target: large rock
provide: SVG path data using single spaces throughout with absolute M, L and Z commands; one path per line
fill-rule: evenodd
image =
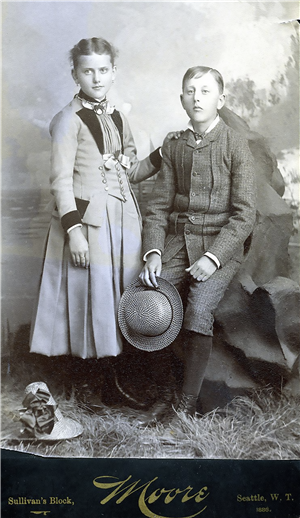
M 228 109 L 223 109 L 221 115 L 227 124 L 246 136 L 255 159 L 257 178 L 257 218 L 246 260 L 216 312 L 216 335 L 214 350 L 206 374 L 206 380 L 200 396 L 202 407 L 206 411 L 225 402 L 222 392 L 226 387 L 227 401 L 239 391 L 267 386 L 278 390 L 285 389 L 294 394 L 300 394 L 299 370 L 300 340 L 300 286 L 289 278 L 290 264 L 288 246 L 293 227 L 292 213 L 281 197 L 284 191 L 284 183 L 277 166 L 276 158 L 270 150 L 264 138 L 249 129 L 246 123 Z

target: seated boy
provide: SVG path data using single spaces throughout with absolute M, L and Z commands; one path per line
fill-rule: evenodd
M 186 333 L 184 341 L 184 378 L 181 398 L 177 410 L 192 416 L 196 411 L 196 406 L 212 347 L 214 313 L 229 284 L 238 270 L 244 255 L 244 242 L 253 229 L 255 221 L 255 177 L 252 156 L 246 140 L 222 121 L 217 113 L 225 103 L 223 78 L 217 70 L 201 66 L 197 66 L 187 70 L 183 78 L 181 100 L 182 105 L 190 119 L 188 128 L 179 138 L 165 143 L 163 147 L 163 161 L 149 203 L 143 233 L 143 246 L 145 265 L 139 277 L 146 286 L 157 287 L 156 276 L 161 276 L 175 285 L 182 297 L 185 310 L 183 326 Z

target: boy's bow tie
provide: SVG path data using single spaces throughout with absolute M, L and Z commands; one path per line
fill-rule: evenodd
M 201 140 L 203 140 L 205 136 L 205 133 L 201 134 L 196 132 L 194 132 L 195 139 L 196 141 Z

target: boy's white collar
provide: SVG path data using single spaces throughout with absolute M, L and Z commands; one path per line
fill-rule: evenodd
M 212 131 L 214 128 L 218 123 L 220 119 L 220 117 L 221 116 L 217 115 L 213 122 L 211 124 L 205 131 L 204 133 L 205 135 Z M 194 133 L 194 131 L 191 120 L 188 123 L 188 129 L 192 130 Z

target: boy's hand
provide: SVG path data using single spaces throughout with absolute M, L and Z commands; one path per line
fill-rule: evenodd
M 170 140 L 175 140 L 179 139 L 182 134 L 185 131 L 181 130 L 179 131 L 169 132 L 165 138 L 163 144 L 164 145 Z
M 74 266 L 79 266 L 83 267 L 88 268 L 89 264 L 89 248 L 88 243 L 86 239 L 81 230 L 82 229 L 78 227 L 73 229 L 69 233 L 69 246 Z
M 156 276 L 160 276 L 161 271 L 162 267 L 162 263 L 161 258 L 159 254 L 154 252 L 147 255 L 147 260 L 142 271 L 139 276 L 144 285 L 157 288 L 158 284 L 156 280 Z
M 210 258 L 206 256 L 203 256 L 188 268 L 185 271 L 189 272 L 190 274 L 195 280 L 200 281 L 204 281 L 208 280 L 211 276 L 217 269 L 217 267 L 215 263 Z

